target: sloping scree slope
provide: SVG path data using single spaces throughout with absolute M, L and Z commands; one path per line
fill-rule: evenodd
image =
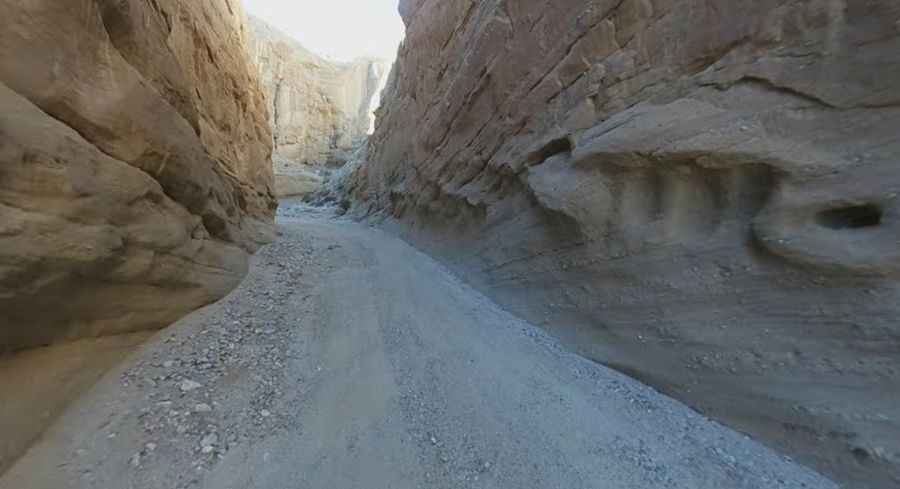
M 587 0 L 537 1 L 405 0 L 399 5 L 408 29 L 364 163 L 345 184 L 360 215 L 388 217 L 406 237 L 440 257 L 473 284 L 516 314 L 549 328 L 584 355 L 631 374 L 857 488 L 885 488 L 900 485 L 900 290 L 900 135 L 900 5 L 896 1 L 790 0 Z
M 236 0 L 192 1 L 165 0 L 141 1 L 81 0 L 64 2 L 0 0 L 0 177 L 0 337 L 0 353 L 87 336 L 107 335 L 163 327 L 190 311 L 226 295 L 245 275 L 249 254 L 272 237 L 275 202 L 272 189 L 271 139 L 265 102 L 247 52 L 244 14 Z

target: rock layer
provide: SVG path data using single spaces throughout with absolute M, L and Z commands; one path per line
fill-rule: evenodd
M 407 33 L 364 162 L 344 184 L 360 215 L 388 217 L 409 239 L 440 257 L 476 286 L 513 311 L 554 331 L 584 355 L 629 373 L 857 488 L 882 488 L 900 484 L 900 325 L 900 174 L 897 167 L 900 150 L 900 5 L 891 0 L 848 2 L 841 0 L 598 0 L 534 1 L 400 0 Z
M 271 126 L 274 132 L 276 163 L 276 174 L 289 174 L 298 166 L 319 166 L 342 163 L 365 140 L 373 126 L 374 116 L 387 75 L 388 62 L 376 59 L 361 59 L 348 63 L 332 62 L 313 54 L 293 39 L 258 19 L 251 17 L 252 34 L 251 47 L 268 100 Z
M 239 283 L 246 271 L 249 254 L 272 237 L 275 202 L 272 186 L 271 141 L 264 98 L 246 48 L 245 18 L 239 4 L 230 0 L 204 2 L 81 0 L 69 2 L 0 0 L 4 26 L 0 31 L 0 308 L 0 352 L 84 337 L 117 334 L 165 326 L 191 310 L 222 297 Z

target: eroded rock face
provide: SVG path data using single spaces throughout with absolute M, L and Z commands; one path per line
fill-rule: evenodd
M 249 254 L 272 237 L 275 200 L 272 187 L 271 138 L 264 99 L 247 52 L 245 19 L 239 3 L 232 0 L 193 2 L 175 0 L 135 1 L 80 0 L 68 2 L 0 0 L 3 22 L 0 37 L 0 308 L 0 352 L 42 345 L 80 337 L 107 335 L 164 327 L 186 313 L 226 295 L 244 277 Z
M 900 484 L 900 288 L 900 5 L 896 1 L 768 0 L 753 2 L 710 0 L 614 0 L 520 1 L 418 0 L 399 3 L 408 31 L 368 150 L 369 158 L 346 184 L 360 214 L 389 216 L 410 239 L 441 257 L 471 282 L 515 312 L 555 332 L 585 355 L 627 372 L 855 487 L 882 488 Z
M 340 165 L 363 143 L 374 126 L 374 111 L 380 103 L 380 93 L 385 84 L 388 72 L 388 62 L 376 59 L 362 59 L 349 63 L 339 63 L 326 60 L 307 50 L 296 41 L 258 19 L 251 17 L 251 50 L 254 56 L 268 101 L 271 126 L 274 132 L 276 175 L 279 196 L 307 193 L 305 183 L 310 181 L 310 168 Z

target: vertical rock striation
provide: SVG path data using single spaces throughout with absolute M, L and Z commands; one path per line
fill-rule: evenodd
M 271 139 L 264 98 L 247 50 L 247 32 L 242 8 L 237 0 L 185 1 L 40 0 L 24 2 L 0 0 L 3 22 L 0 34 L 0 311 L 0 352 L 91 336 L 109 335 L 163 327 L 190 311 L 223 297 L 243 279 L 250 253 L 273 236 L 274 200 L 271 161 Z
M 374 112 L 380 100 L 380 93 L 387 78 L 388 62 L 376 59 L 361 59 L 348 63 L 330 62 L 310 52 L 293 39 L 258 19 L 251 17 L 251 48 L 269 104 L 270 122 L 274 135 L 277 186 L 279 195 L 296 193 L 301 189 L 310 190 L 321 182 L 309 174 L 310 168 L 339 165 L 348 159 L 351 153 L 364 142 L 374 125 Z
M 364 162 L 344 184 L 361 215 L 387 216 L 408 239 L 430 250 L 507 308 L 555 332 L 584 355 L 629 373 L 742 430 L 749 432 L 854 487 L 876 489 L 900 484 L 900 218 L 900 4 L 894 1 L 768 0 L 753 2 L 710 0 L 589 0 L 544 1 L 400 0 L 407 31 Z

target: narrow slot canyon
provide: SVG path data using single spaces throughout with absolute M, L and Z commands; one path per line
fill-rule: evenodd
M 374 0 L 370 1 L 187 0 L 0 0 L 0 489 L 579 488 L 640 489 L 892 489 L 900 486 L 900 52 L 900 5 L 893 0 L 768 0 L 751 4 L 733 0 Z

